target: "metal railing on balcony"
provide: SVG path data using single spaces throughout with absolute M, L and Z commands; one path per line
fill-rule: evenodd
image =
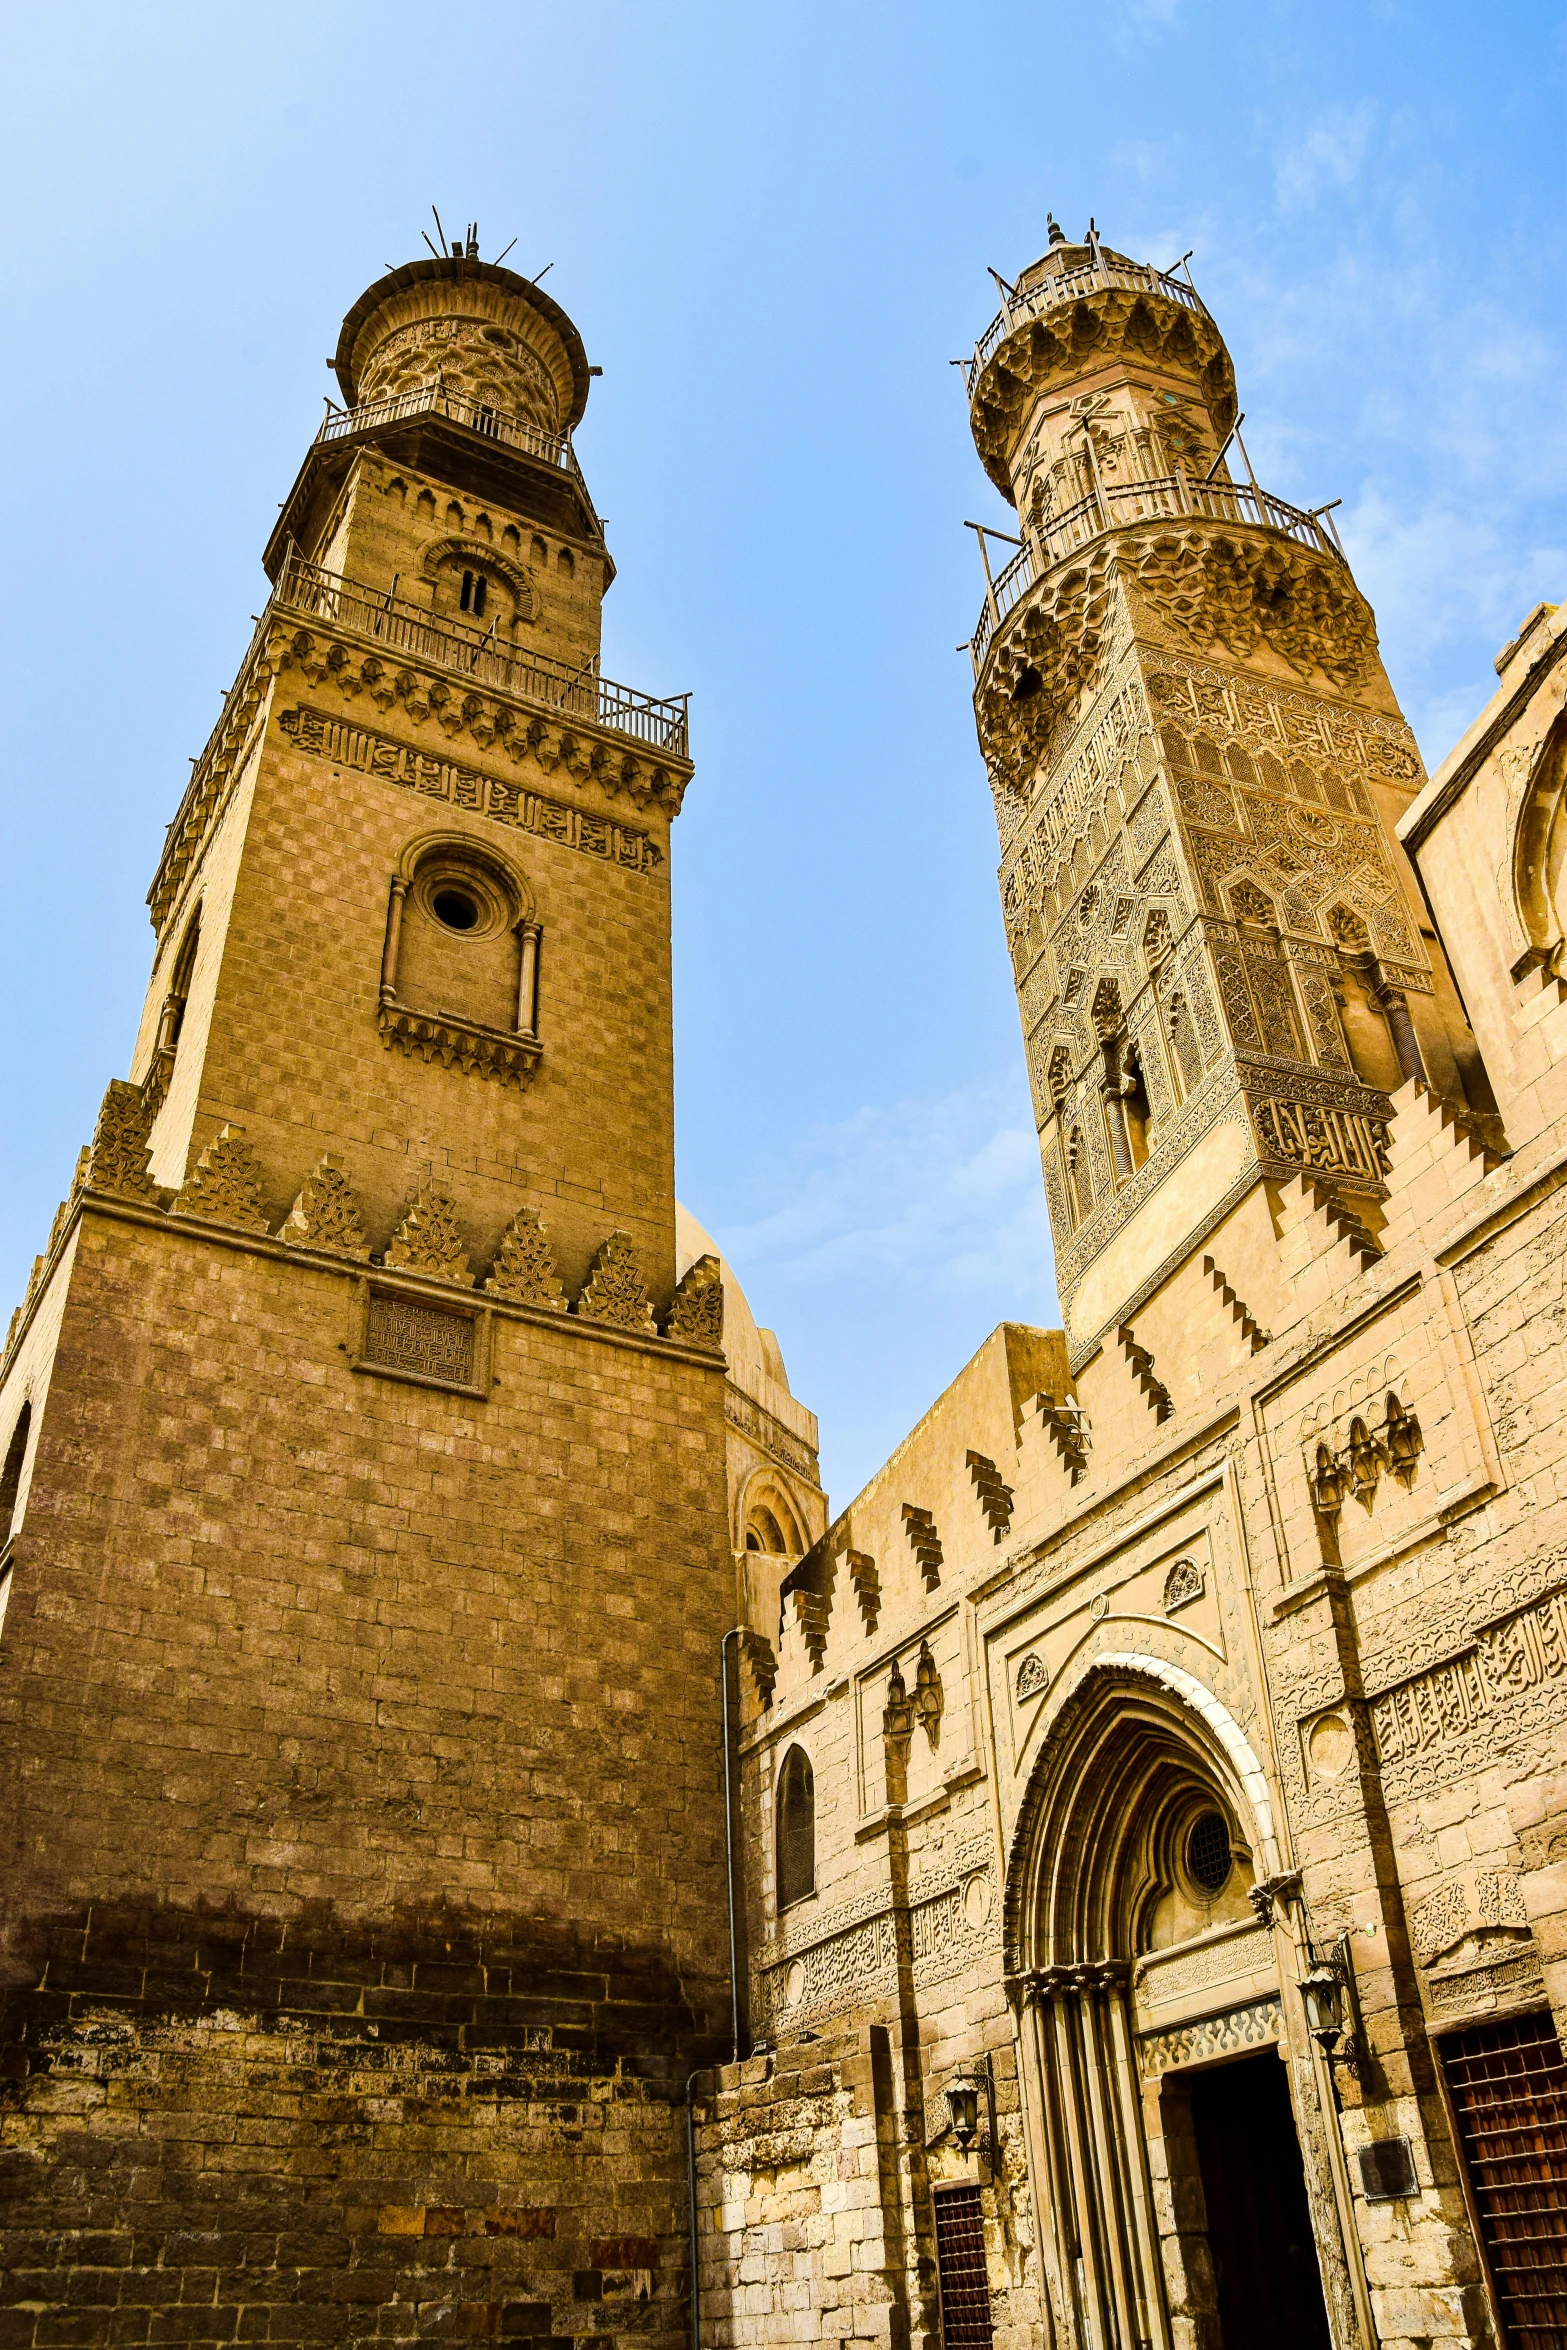
M 1025 291 L 1014 291 L 976 344 L 972 360 L 964 364 L 967 387 L 971 395 L 982 367 L 1003 340 L 1049 310 L 1093 292 L 1114 288 L 1152 293 L 1175 302 L 1197 315 L 1206 316 L 1206 309 L 1190 280 L 1179 278 L 1149 265 L 1113 260 L 1097 249 L 1092 261 L 1043 279 Z
M 549 432 L 523 417 L 451 391 L 439 379 L 345 410 L 328 400 L 326 414 L 316 436 L 317 444 L 340 440 L 368 430 L 430 414 L 440 414 L 570 474 L 587 494 L 569 436 Z
M 970 647 L 977 678 L 997 629 L 1034 583 L 1058 563 L 1113 530 L 1156 519 L 1192 517 L 1271 529 L 1343 563 L 1346 559 L 1326 508 L 1303 511 L 1248 482 L 1196 481 L 1180 471 L 1160 478 L 1097 482 L 1089 494 L 1063 510 L 1047 515 L 1032 536 L 987 586 L 987 594 Z
M 539 653 L 501 643 L 493 634 L 440 621 L 411 601 L 326 570 L 291 549 L 269 606 L 316 618 L 368 640 L 387 651 L 423 660 L 554 712 L 573 715 L 683 759 L 689 755 L 689 696 L 657 698 L 603 678 L 594 667 L 575 668 Z

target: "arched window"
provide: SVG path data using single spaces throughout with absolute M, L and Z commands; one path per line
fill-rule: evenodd
M 777 1906 L 780 1911 L 815 1891 L 814 1776 L 810 1762 L 802 1747 L 793 1746 L 786 1755 L 780 1776 L 777 1803 L 776 1855 Z
M 466 568 L 462 574 L 460 597 L 460 609 L 465 613 L 470 613 L 476 618 L 482 616 L 486 608 L 488 588 L 486 575 Z
M 1201 1053 L 1187 1000 L 1183 992 L 1177 990 L 1169 1000 L 1167 1015 L 1170 1036 L 1178 1073 L 1179 1086 L 1183 1096 L 1190 1093 L 1201 1078 Z
M 1075 1225 L 1083 1223 L 1093 1210 L 1093 1186 L 1084 1137 L 1080 1127 L 1074 1126 L 1066 1137 L 1065 1158 L 1069 1201 Z
M 1548 960 L 1560 946 L 1567 917 L 1567 720 L 1557 718 L 1519 813 L 1514 846 L 1514 881 L 1519 916 L 1529 944 L 1528 963 L 1536 966 Z
M 1133 1169 L 1145 1163 L 1148 1156 L 1148 1132 L 1152 1115 L 1143 1066 L 1137 1045 L 1129 1039 L 1124 1045 L 1121 1056 L 1121 1105 Z
M 163 1056 L 172 1056 L 177 1046 L 184 1019 L 200 943 L 201 910 L 199 903 L 189 922 L 174 962 L 169 989 L 163 1006 L 156 1050 Z
M 14 1426 L 0 1473 L 0 1547 L 10 1536 L 30 1431 L 31 1401 L 24 1403 Z

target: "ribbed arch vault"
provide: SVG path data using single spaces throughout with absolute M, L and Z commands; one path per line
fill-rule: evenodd
M 1169 1824 L 1200 1794 L 1218 1801 L 1261 1877 L 1277 1869 L 1271 1802 L 1258 1760 L 1229 1711 L 1196 1678 L 1161 1659 L 1123 1653 L 1094 1658 L 1060 1707 L 1031 1773 L 1013 1841 L 1005 1906 L 1005 1945 L 1008 1974 L 1132 1956 L 1139 1947 L 1144 1918 L 1169 1874 Z

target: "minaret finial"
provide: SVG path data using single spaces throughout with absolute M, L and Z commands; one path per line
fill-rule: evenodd
M 1052 214 L 1047 211 L 1047 224 L 1049 235 L 1049 245 L 1053 247 L 1064 244 L 1068 241 L 1064 232 Z

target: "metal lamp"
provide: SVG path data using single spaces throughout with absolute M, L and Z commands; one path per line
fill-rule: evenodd
M 1345 1933 L 1326 1957 L 1312 1950 L 1309 1970 L 1299 1984 L 1309 2030 L 1331 2067 L 1341 2065 L 1357 2077 L 1361 2075 L 1363 2042 L 1349 1935 Z
M 980 2084 L 965 2072 L 958 2072 L 946 2083 L 944 2093 L 954 2137 L 959 2148 L 966 2151 L 977 2136 Z
M 1299 1985 L 1306 2012 L 1309 2031 L 1331 2061 L 1343 2031 L 1344 1985 L 1338 1970 L 1329 1960 L 1317 1959 Z

